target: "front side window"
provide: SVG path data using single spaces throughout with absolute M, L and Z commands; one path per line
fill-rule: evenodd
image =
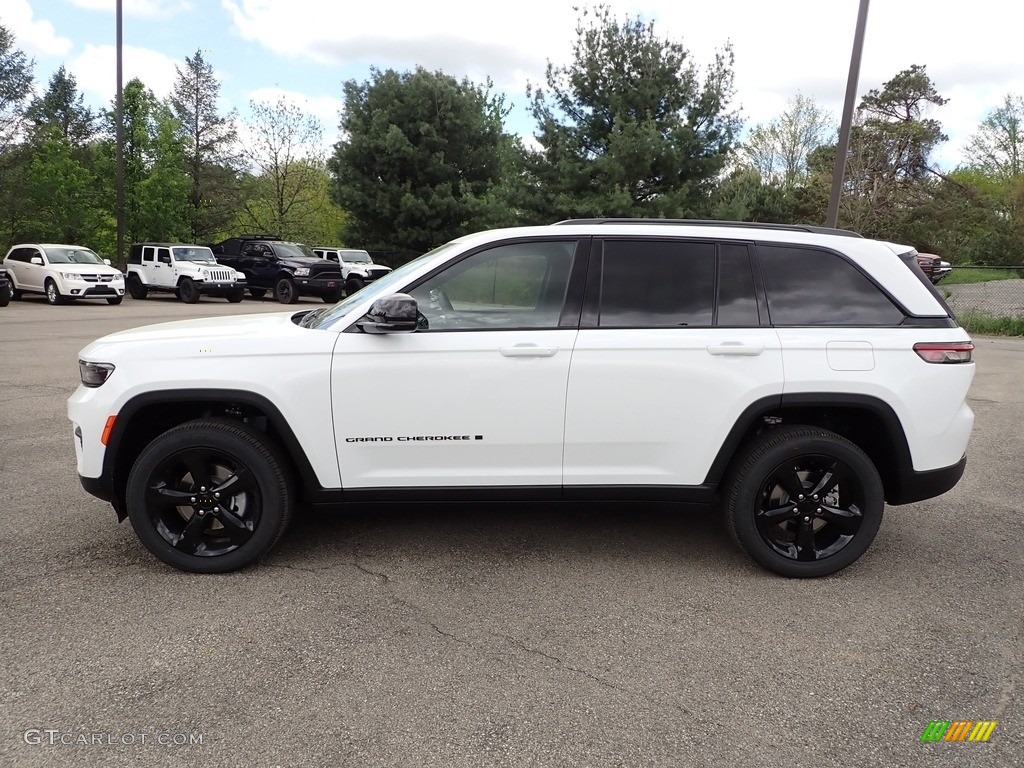
M 771 323 L 776 326 L 894 326 L 903 322 L 904 314 L 871 280 L 852 264 L 833 252 L 803 247 L 760 244 L 757 249 L 765 286 Z
M 171 264 L 171 257 L 169 249 L 165 248 L 159 248 L 158 251 L 158 260 L 162 263 L 167 264 Z
M 577 241 L 532 241 L 498 246 L 476 253 L 423 282 L 410 292 L 419 305 L 422 330 L 444 330 L 556 328 L 559 323 Z

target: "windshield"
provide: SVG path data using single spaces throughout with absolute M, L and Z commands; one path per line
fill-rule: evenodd
M 309 247 L 303 244 L 293 243 L 274 243 L 274 247 L 276 254 L 280 257 L 285 257 L 296 258 L 294 257 L 318 259 Z
M 208 262 L 214 262 L 215 259 L 211 249 L 207 247 L 197 246 L 177 247 L 171 249 L 175 259 L 179 261 Z
M 405 264 L 353 294 L 333 306 L 316 310 L 303 320 L 304 327 L 317 328 L 327 326 L 345 316 L 354 305 L 363 303 L 371 298 L 396 292 L 406 280 L 408 275 L 428 260 L 455 246 L 451 241 Z
M 104 264 L 103 260 L 95 253 L 89 249 L 85 248 L 65 247 L 59 247 L 55 248 L 46 248 L 47 258 L 51 264 Z
M 344 261 L 350 263 L 373 263 L 368 253 L 363 251 L 342 251 L 341 253 Z

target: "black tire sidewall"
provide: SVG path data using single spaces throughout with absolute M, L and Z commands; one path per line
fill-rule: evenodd
M 62 297 L 56 284 L 52 278 L 47 278 L 44 284 L 44 294 L 47 301 L 51 306 L 61 305 L 62 301 Z M 51 286 L 52 288 L 52 295 L 51 292 Z
M 274 293 L 275 297 L 279 303 L 288 305 L 297 303 L 298 295 L 295 287 L 292 281 L 288 278 L 280 278 L 275 282 Z
M 198 289 L 190 278 L 184 278 L 179 285 L 179 294 L 180 298 L 184 303 L 191 304 L 197 303 L 200 297 L 200 293 Z
M 220 573 L 236 570 L 256 560 L 276 542 L 288 521 L 291 502 L 283 469 L 270 448 L 255 435 L 235 425 L 214 423 L 192 423 L 173 429 L 154 439 L 142 452 L 131 469 L 126 489 L 126 504 L 131 525 L 144 546 L 160 560 L 180 570 L 201 573 Z M 260 493 L 260 520 L 251 538 L 238 548 L 226 554 L 212 557 L 202 557 L 180 552 L 163 539 L 156 529 L 145 504 L 146 484 L 157 465 L 169 455 L 178 451 L 206 447 L 229 454 L 252 473 Z
M 811 578 L 833 574 L 851 565 L 869 548 L 880 527 L 884 508 L 884 489 L 876 468 L 864 452 L 844 438 L 822 430 L 793 428 L 768 435 L 763 439 L 752 444 L 727 488 L 725 509 L 733 536 L 742 549 L 760 565 L 780 575 L 799 578 Z M 780 465 L 810 454 L 832 456 L 848 465 L 857 475 L 865 492 L 861 526 L 854 538 L 841 551 L 823 560 L 807 562 L 793 560 L 780 555 L 762 539 L 755 522 L 755 509 L 762 485 Z

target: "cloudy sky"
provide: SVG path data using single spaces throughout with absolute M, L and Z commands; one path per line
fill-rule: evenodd
M 250 100 L 272 102 L 284 94 L 320 117 L 329 143 L 336 137 L 343 81 L 368 79 L 370 67 L 408 70 L 418 66 L 481 82 L 489 76 L 515 106 L 506 128 L 529 137 L 534 127 L 524 108 L 526 83 L 543 84 L 545 63 L 568 64 L 578 15 L 572 8 L 586 0 L 520 0 L 498 3 L 463 0 L 346 2 L 326 0 L 124 0 L 124 80 L 137 76 L 160 97 L 168 94 L 184 58 L 201 48 L 222 82 L 223 106 L 245 114 Z M 720 0 L 606 0 L 617 14 L 653 19 L 658 35 L 682 42 L 700 65 L 711 61 L 716 49 L 730 41 L 735 53 L 736 101 L 747 126 L 773 119 L 796 92 L 812 97 L 838 117 L 845 91 L 858 0 Z M 923 64 L 948 104 L 929 115 L 939 120 L 950 138 L 935 158 L 947 169 L 958 164 L 962 145 L 1007 93 L 1024 94 L 1024 58 L 1019 41 L 1024 31 L 1024 4 L 1011 0 L 974 0 L 953 4 L 906 0 L 872 0 L 858 91 L 860 95 L 914 64 Z M 89 104 L 108 106 L 115 90 L 115 0 L 0 0 L 0 22 L 16 35 L 16 45 L 33 58 L 39 88 L 62 63 L 74 74 Z

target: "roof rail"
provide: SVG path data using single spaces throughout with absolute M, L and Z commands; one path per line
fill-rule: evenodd
M 666 225 L 679 225 L 725 227 L 793 231 L 844 236 L 862 238 L 859 233 L 849 230 L 799 224 L 785 224 L 712 220 L 690 219 L 636 218 L 588 218 L 586 219 L 571 219 L 555 222 L 555 225 L 568 225 L 572 224 L 595 225 L 609 224 Z
M 243 233 L 228 239 L 233 239 L 246 240 L 248 239 L 282 241 L 281 235 L 271 234 L 247 233 Z

